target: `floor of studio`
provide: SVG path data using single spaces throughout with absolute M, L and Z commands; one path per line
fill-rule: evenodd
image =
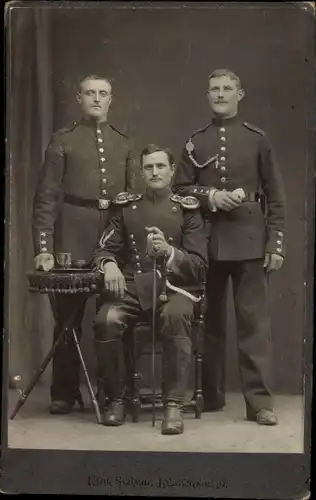
M 280 425 L 272 427 L 265 427 L 246 420 L 244 402 L 242 394 L 227 394 L 227 404 L 224 411 L 202 414 L 201 420 L 195 419 L 194 413 L 185 413 L 184 418 L 185 431 L 183 435 L 173 436 L 164 436 L 159 432 L 163 413 L 159 407 L 156 411 L 156 424 L 153 428 L 150 408 L 143 409 L 138 423 L 133 423 L 129 415 L 125 425 L 118 427 L 107 427 L 96 424 L 96 417 L 85 388 L 83 392 L 86 409 L 84 414 L 77 409 L 69 415 L 50 415 L 47 410 L 49 403 L 49 391 L 46 386 L 40 385 L 34 389 L 14 420 L 8 420 L 8 448 L 40 449 L 134 451 L 219 452 L 229 453 L 233 452 L 252 453 L 303 453 L 304 412 L 302 396 L 279 395 L 275 397 L 275 408 Z M 9 393 L 8 408 L 10 414 L 18 398 L 17 391 L 10 389 Z

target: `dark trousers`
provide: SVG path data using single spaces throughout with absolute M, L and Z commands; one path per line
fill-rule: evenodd
M 125 335 L 131 335 L 133 327 L 141 317 L 147 319 L 142 310 L 136 294 L 128 291 L 120 301 L 111 303 L 107 302 L 101 306 L 94 322 L 96 351 L 98 367 L 98 372 L 104 393 L 112 400 L 123 396 L 126 385 L 126 377 L 124 356 L 125 352 L 123 342 Z M 167 302 L 157 307 L 157 326 L 163 345 L 163 398 L 165 402 L 172 401 L 183 403 L 187 388 L 191 356 L 191 323 L 193 318 L 194 304 L 190 299 L 179 294 L 172 294 Z
M 80 389 L 80 361 L 71 330 L 72 326 L 75 330 L 79 341 L 82 335 L 81 325 L 84 313 L 87 297 L 83 294 L 68 295 L 62 294 L 56 294 L 54 298 L 50 296 L 50 300 L 56 322 L 54 330 L 54 343 L 60 334 L 62 326 L 76 308 L 76 315 L 73 322 L 66 332 L 66 334 L 58 346 L 53 357 L 53 364 L 51 390 L 51 397 L 52 401 L 61 400 L 74 404 Z
M 203 379 L 202 383 L 205 401 L 212 406 L 225 406 L 225 357 L 226 347 L 225 338 L 227 294 L 227 288 L 229 277 L 231 277 L 235 310 L 239 361 L 239 367 L 242 389 L 246 403 L 247 412 L 251 413 L 263 408 L 272 409 L 272 396 L 270 387 L 271 369 L 270 365 L 271 357 L 271 336 L 270 317 L 268 299 L 268 283 L 262 259 L 257 259 L 246 261 L 210 261 L 207 283 L 207 294 L 208 304 L 206 319 L 205 349 L 203 367 Z

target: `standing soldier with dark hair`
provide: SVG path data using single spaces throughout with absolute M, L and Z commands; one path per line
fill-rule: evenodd
M 284 255 L 285 195 L 281 176 L 270 141 L 262 130 L 238 118 L 238 104 L 245 95 L 239 79 L 231 70 L 215 70 L 209 77 L 208 97 L 214 116 L 212 122 L 192 135 L 185 147 L 175 175 L 174 190 L 181 195 L 193 195 L 200 199 L 209 236 L 209 270 L 207 287 L 208 307 L 206 318 L 205 352 L 203 368 L 203 384 L 205 411 L 215 411 L 225 406 L 225 352 L 226 293 L 229 276 L 232 280 L 238 339 L 239 363 L 242 387 L 246 403 L 247 418 L 263 425 L 274 425 L 278 422 L 273 410 L 271 389 L 270 346 L 270 315 L 268 307 L 268 273 L 281 267 Z
M 112 98 L 112 86 L 107 78 L 92 75 L 82 79 L 77 98 L 84 117 L 70 128 L 57 131 L 53 136 L 46 152 L 45 160 L 39 178 L 34 200 L 33 219 L 33 235 L 35 250 L 35 267 L 49 272 L 54 266 L 57 253 L 71 253 L 72 260 L 91 262 L 94 250 L 100 237 L 100 231 L 106 224 L 108 217 L 108 209 L 112 200 L 119 192 L 132 190 L 135 176 L 132 155 L 132 145 L 130 139 L 111 125 L 108 121 L 108 113 Z M 53 378 L 51 388 L 52 404 L 49 412 L 56 414 L 69 413 L 77 400 L 81 401 L 80 391 L 79 358 L 71 336 L 68 342 L 58 346 L 53 359 Z M 57 318 L 63 318 L 75 300 L 83 300 L 81 297 L 56 295 Z M 84 299 L 74 323 L 79 340 L 81 336 L 81 324 L 85 307 Z M 58 337 L 61 326 L 57 321 L 54 332 L 54 341 Z

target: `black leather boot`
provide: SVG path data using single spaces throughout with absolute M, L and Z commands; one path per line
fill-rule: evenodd
M 106 426 L 119 426 L 124 424 L 125 423 L 126 413 L 125 409 L 124 400 L 120 398 L 118 398 L 113 401 L 110 404 L 108 408 L 104 414 L 104 418 L 103 423 Z
M 178 434 L 182 434 L 184 430 L 184 427 L 182 413 L 182 406 L 174 402 L 168 402 L 165 406 L 164 411 L 164 415 L 161 428 L 161 433 L 165 435 Z

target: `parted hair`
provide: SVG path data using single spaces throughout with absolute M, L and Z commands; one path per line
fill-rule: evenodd
M 112 80 L 108 77 L 96 74 L 89 74 L 80 80 L 79 83 L 78 88 L 79 86 L 79 92 L 80 90 L 81 92 L 83 83 L 88 80 L 102 80 L 107 82 L 111 87 L 112 90 Z
M 170 165 L 173 165 L 175 162 L 174 157 L 170 149 L 168 148 L 163 148 L 158 146 L 154 144 L 150 144 L 145 147 L 142 150 L 140 154 L 141 165 L 142 167 L 143 161 L 143 157 L 156 152 L 163 152 L 167 155 Z
M 224 69 L 216 69 L 209 75 L 208 80 L 209 82 L 211 79 L 212 78 L 224 76 L 227 76 L 232 79 L 230 80 L 236 81 L 236 84 L 239 89 L 243 88 L 242 87 L 242 84 L 240 79 L 238 75 L 231 70 L 227 68 L 222 68 Z

